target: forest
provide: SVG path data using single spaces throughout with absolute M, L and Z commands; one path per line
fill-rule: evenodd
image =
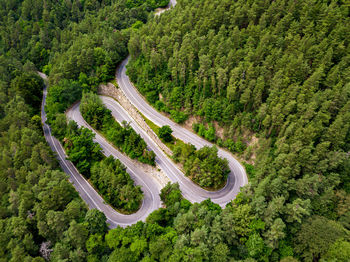
M 43 81 L 27 64 L 23 65 L 18 59 L 2 54 L 0 58 L 0 135 L 0 229 L 0 261 L 29 261 L 43 262 L 50 257 L 52 262 L 68 258 L 72 261 L 83 261 L 88 253 L 85 243 L 96 234 L 103 234 L 107 232 L 106 218 L 103 213 L 96 210 L 88 210 L 87 206 L 81 199 L 68 179 L 67 175 L 59 170 L 57 160 L 44 139 L 39 112 L 42 93 Z
M 133 159 L 137 159 L 141 162 L 152 165 L 155 165 L 155 153 L 148 150 L 146 142 L 135 131 L 129 124 L 124 121 L 121 125 L 115 120 L 110 111 L 103 104 L 98 95 L 91 93 L 84 93 L 80 105 L 80 110 L 85 120 L 96 130 L 101 131 L 103 135 L 123 152 Z
M 156 18 L 148 14 L 154 7 L 167 5 L 165 1 L 107 0 L 57 0 L 1 0 L 0 6 L 0 261 L 118 261 L 252 261 L 310 262 L 347 261 L 350 256 L 350 127 L 350 29 L 349 6 L 344 0 L 307 0 L 303 1 L 267 0 L 178 0 L 175 8 Z M 209 200 L 193 204 L 183 198 L 178 184 L 168 184 L 160 193 L 164 206 L 150 214 L 146 220 L 129 227 L 109 230 L 104 214 L 95 209 L 89 210 L 61 170 L 42 133 L 40 111 L 43 83 L 36 73 L 38 69 L 49 75 L 50 87 L 47 103 L 48 121 L 54 134 L 61 140 L 68 138 L 65 148 L 76 165 L 85 170 L 108 201 L 119 199 L 120 209 L 134 209 L 139 198 L 138 187 L 132 195 L 129 190 L 132 182 L 126 178 L 125 169 L 118 161 L 102 157 L 91 133 L 66 122 L 64 111 L 87 92 L 95 92 L 98 84 L 113 78 L 116 66 L 129 52 L 131 56 L 128 75 L 150 103 L 180 123 L 191 117 L 201 120 L 192 128 L 206 139 L 231 148 L 232 152 L 248 152 L 251 136 L 258 136 L 258 146 L 255 150 L 254 174 L 249 183 L 233 201 L 223 209 Z M 91 157 L 78 153 L 81 144 L 88 145 L 94 161 L 86 161 Z M 118 192 L 130 193 L 136 202 L 125 202 Z M 115 191 L 109 186 L 108 181 L 118 185 Z M 120 187 L 120 179 L 125 181 L 125 188 Z M 220 136 L 218 126 L 225 132 Z
M 250 256 L 263 261 L 261 254 L 247 252 L 246 248 L 240 249 L 239 245 L 264 243 L 266 259 L 276 261 L 288 255 L 304 261 L 319 261 L 330 249 L 332 245 L 340 247 L 339 241 L 345 241 L 349 245 L 350 214 L 349 210 L 350 174 L 349 144 L 350 138 L 350 51 L 349 47 L 350 31 L 349 6 L 343 1 L 217 1 L 181 0 L 170 14 L 152 19 L 131 36 L 128 47 L 131 57 L 128 69 L 129 76 L 150 103 L 179 122 L 170 112 L 174 110 L 201 120 L 192 128 L 210 141 L 217 141 L 219 136 L 212 124 L 217 123 L 223 131 L 220 143 L 230 145 L 230 151 L 250 150 L 248 144 L 253 134 L 259 141 L 254 162 L 255 176 L 237 199 L 251 208 L 252 214 L 264 223 L 264 228 L 253 234 L 241 239 L 240 244 L 235 245 L 240 259 Z M 330 242 L 326 233 L 332 224 L 342 229 L 345 235 Z M 314 229 L 321 224 L 326 227 L 321 230 Z M 235 253 L 231 245 L 230 254 Z
M 66 132 L 62 141 L 69 160 L 71 160 L 82 175 L 89 180 L 105 201 L 120 212 L 125 213 L 131 213 L 136 212 L 139 208 L 143 198 L 143 194 L 140 187 L 134 185 L 134 182 L 126 171 L 126 167 L 118 160 L 110 157 L 106 158 L 103 154 L 100 145 L 93 141 L 94 135 L 88 128 L 78 128 L 76 123 L 74 121 L 70 121 L 65 128 Z M 129 202 L 125 200 L 129 198 Z
M 215 146 L 211 147 L 211 148 L 207 146 L 203 147 L 198 150 L 193 145 L 184 143 L 181 141 L 177 141 L 176 145 L 174 146 L 172 159 L 173 158 L 175 162 L 181 163 L 183 167 L 185 175 L 189 177 L 193 181 L 202 187 L 213 190 L 218 190 L 226 184 L 227 176 L 230 171 L 228 165 L 228 161 L 225 159 L 221 159 L 217 154 L 218 150 Z

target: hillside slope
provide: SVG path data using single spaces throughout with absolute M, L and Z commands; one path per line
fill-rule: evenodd
M 348 208 L 342 209 L 343 203 L 348 203 L 350 188 L 349 172 L 350 130 L 350 51 L 349 47 L 350 31 L 349 7 L 341 1 L 195 1 L 184 0 L 179 2 L 173 12 L 150 21 L 131 37 L 129 44 L 131 59 L 127 72 L 140 91 L 157 109 L 169 113 L 177 121 L 174 111 L 199 117 L 204 124 L 218 122 L 224 130 L 224 140 L 239 141 L 247 133 L 255 133 L 260 139 L 255 168 L 257 173 L 238 201 L 249 204 L 254 215 L 264 221 L 265 225 L 262 235 L 268 248 L 282 250 L 287 243 L 294 249 L 294 254 L 306 260 L 319 259 L 329 246 L 315 248 L 308 240 L 318 238 L 326 240 L 325 229 L 318 230 L 318 237 L 311 230 L 318 222 L 331 223 L 338 221 L 346 228 L 350 229 L 350 213 Z

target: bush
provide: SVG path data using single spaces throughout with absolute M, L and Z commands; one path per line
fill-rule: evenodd
M 170 110 L 171 118 L 177 123 L 182 123 L 188 119 L 188 115 L 180 111 Z
M 163 141 L 167 142 L 171 142 L 173 140 L 172 133 L 173 132 L 171 128 L 169 127 L 171 126 L 166 125 L 162 127 L 158 130 L 158 135 Z

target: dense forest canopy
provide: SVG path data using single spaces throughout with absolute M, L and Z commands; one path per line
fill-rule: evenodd
M 44 139 L 42 129 L 40 116 L 36 115 L 40 109 L 41 90 L 43 89 L 43 82 L 36 73 L 16 59 L 1 55 L 0 63 L 0 155 L 0 261 L 31 261 L 42 262 L 51 257 L 51 261 L 61 261 L 68 258 L 72 261 L 82 261 L 89 255 L 84 243 L 95 234 L 103 234 L 107 231 L 106 218 L 103 213 L 96 210 L 88 211 L 87 206 L 81 199 L 68 179 L 67 175 L 58 169 L 57 160 Z M 28 97 L 33 103 L 25 102 Z
M 316 251 L 307 240 L 301 240 L 306 228 L 316 226 L 317 220 L 340 224 L 349 230 L 350 210 L 340 211 L 343 201 L 349 201 L 350 183 L 349 177 L 350 158 L 350 51 L 349 47 L 350 31 L 349 6 L 342 1 L 200 1 L 182 0 L 169 15 L 156 17 L 133 34 L 129 42 L 129 50 L 132 58 L 128 70 L 129 75 L 146 98 L 160 110 L 172 114 L 173 110 L 200 117 L 203 124 L 217 122 L 224 130 L 224 139 L 249 141 L 249 133 L 259 137 L 259 148 L 255 165 L 256 173 L 249 186 L 243 190 L 241 202 L 251 206 L 253 214 L 266 224 L 261 234 L 267 247 L 279 251 L 282 257 L 286 245 L 292 247 L 293 252 L 302 259 L 308 260 L 319 259 L 326 251 L 320 247 Z M 212 134 L 206 134 L 210 128 L 201 132 L 209 139 Z
M 201 148 L 198 150 L 191 144 L 187 144 L 181 141 L 177 141 L 176 145 L 174 146 L 172 159 L 173 158 L 175 162 L 178 162 L 182 164 L 185 175 L 189 177 L 193 181 L 202 187 L 213 190 L 217 190 L 225 186 L 227 181 L 227 177 L 230 171 L 227 159 L 220 158 L 217 154 L 218 150 L 215 146 L 211 147 L 206 146 Z
M 350 163 L 349 159 L 350 131 L 350 53 L 349 44 L 350 34 L 349 5 L 344 1 L 326 0 L 286 1 L 280 0 L 238 1 L 220 0 L 179 0 L 175 10 L 153 18 L 147 14 L 156 7 L 166 5 L 166 1 L 110 0 L 60 1 L 44 0 L 0 0 L 0 261 L 78 261 L 284 261 L 348 261 L 350 254 Z M 169 184 L 160 192 L 164 206 L 150 214 L 147 220 L 126 228 L 108 230 L 104 214 L 96 210 L 88 210 L 58 165 L 43 137 L 39 112 L 43 83 L 35 72 L 38 68 L 49 74 L 50 86 L 47 111 L 53 133 L 60 139 L 68 138 L 66 149 L 73 161 L 84 170 L 109 201 L 121 200 L 114 204 L 123 209 L 135 209 L 140 198 L 139 189 L 130 192 L 132 182 L 118 161 L 102 157 L 97 145 L 93 144 L 91 133 L 66 122 L 64 111 L 85 92 L 96 90 L 97 84 L 113 77 L 115 65 L 127 55 L 127 43 L 132 60 L 128 70 L 131 78 L 150 102 L 180 123 L 192 114 L 202 120 L 194 129 L 209 140 L 218 142 L 212 122 L 224 129 L 223 142 L 235 152 L 246 150 L 244 145 L 253 133 L 259 138 L 259 148 L 256 152 L 255 175 L 233 202 L 223 209 L 208 200 L 193 205 L 183 198 L 177 184 Z M 125 202 L 120 191 L 128 192 L 135 201 Z M 179 148 L 177 156 L 181 162 L 184 154 Z M 90 150 L 85 151 L 79 146 L 88 146 Z

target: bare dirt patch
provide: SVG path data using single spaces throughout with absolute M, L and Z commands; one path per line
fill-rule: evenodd
M 216 121 L 214 121 L 212 122 L 214 127 L 216 131 L 216 136 L 222 139 L 226 138 L 225 137 L 224 135 L 225 131 L 224 127 L 220 126 L 220 124 Z
M 182 126 L 188 130 L 192 132 L 193 132 L 193 124 L 200 123 L 201 121 L 200 122 L 200 117 L 196 116 L 190 115 L 186 121 L 182 124 L 180 125 Z

